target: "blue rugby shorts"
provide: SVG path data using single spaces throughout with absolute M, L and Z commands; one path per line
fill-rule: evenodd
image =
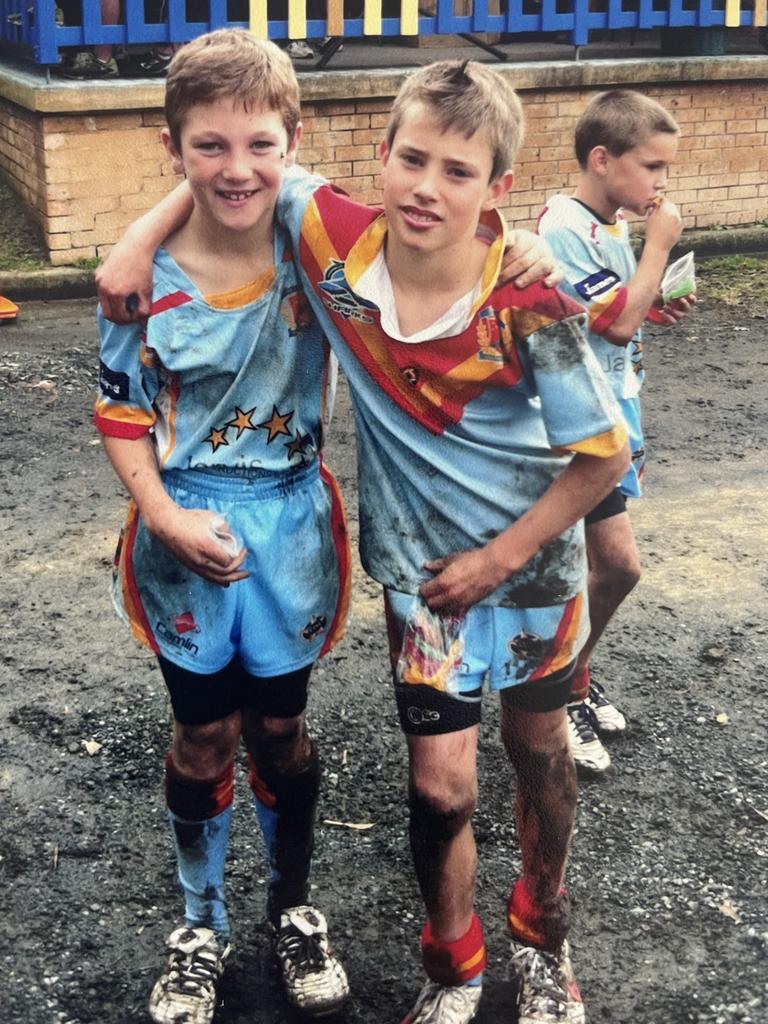
M 168 470 L 162 477 L 169 496 L 184 509 L 206 509 L 224 517 L 248 550 L 243 567 L 251 576 L 225 587 L 210 583 L 180 563 L 167 548 L 147 530 L 133 502 L 130 506 L 115 558 L 112 596 L 119 615 L 129 622 L 136 639 L 167 660 L 198 674 L 218 673 L 237 655 L 247 673 L 259 677 L 280 675 L 308 665 L 326 653 L 342 638 L 349 603 L 350 555 L 344 510 L 338 486 L 329 471 L 317 462 L 291 472 L 262 475 L 226 475 L 195 470 Z

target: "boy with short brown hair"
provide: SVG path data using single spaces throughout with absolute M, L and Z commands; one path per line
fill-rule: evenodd
M 339 491 L 321 458 L 331 364 L 326 344 L 300 288 L 287 235 L 274 225 L 274 208 L 286 164 L 292 162 L 300 134 L 298 88 L 289 59 L 279 48 L 242 31 L 221 31 L 202 36 L 179 51 L 169 67 L 164 143 L 175 171 L 185 174 L 196 202 L 192 215 L 154 256 L 152 309 L 145 326 L 118 327 L 101 318 L 101 374 L 95 417 L 108 457 L 132 498 L 116 561 L 113 601 L 138 638 L 157 655 L 173 707 L 173 740 L 166 762 L 166 799 L 185 906 L 184 920 L 168 937 L 168 961 L 150 996 L 149 1013 L 155 1024 L 209 1024 L 215 1012 L 217 989 L 230 949 L 224 875 L 233 800 L 235 756 L 242 741 L 248 752 L 249 780 L 270 866 L 266 907 L 288 999 L 299 1011 L 320 1016 L 339 1009 L 349 993 L 346 976 L 329 943 L 325 918 L 309 901 L 309 876 L 321 765 L 304 717 L 312 665 L 342 636 L 348 599 L 348 545 Z
M 609 768 L 611 759 L 600 738 L 624 731 L 625 719 L 590 673 L 590 657 L 609 620 L 640 579 L 640 561 L 625 499 L 641 496 L 645 457 L 639 395 L 643 380 L 641 323 L 647 318 L 666 325 L 677 323 L 691 308 L 694 296 L 662 302 L 660 285 L 669 254 L 681 234 L 682 222 L 677 208 L 665 196 L 668 169 L 677 153 L 679 129 L 671 115 L 653 99 L 632 90 L 614 90 L 595 95 L 581 116 L 575 129 L 575 151 L 580 169 L 578 185 L 572 195 L 557 195 L 549 199 L 539 219 L 539 232 L 551 244 L 565 271 L 564 290 L 586 307 L 589 321 L 589 342 L 619 402 L 630 439 L 632 466 L 620 484 L 586 516 L 591 633 L 579 656 L 568 711 L 571 748 L 578 767 L 594 773 Z M 645 247 L 638 263 L 631 247 L 624 210 L 645 218 Z

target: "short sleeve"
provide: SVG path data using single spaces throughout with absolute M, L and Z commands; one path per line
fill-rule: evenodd
M 100 337 L 99 392 L 95 403 L 94 420 L 97 429 L 103 434 L 130 439 L 136 439 L 148 433 L 155 424 L 156 418 L 153 401 L 159 390 L 158 373 L 153 355 L 146 347 L 143 328 L 137 324 L 117 325 L 107 320 L 99 310 L 98 319 Z
M 609 384 L 590 348 L 580 324 L 584 317 L 569 317 L 541 329 L 524 340 L 522 344 L 539 399 L 548 440 L 554 450 L 564 449 L 607 458 L 619 451 L 627 440 L 620 409 Z
M 587 313 L 590 331 L 601 335 L 620 315 L 626 304 L 626 284 L 615 270 L 605 266 L 599 247 L 580 235 L 571 227 L 547 227 L 547 221 L 543 221 L 541 231 L 542 235 L 550 245 L 566 276 L 559 287 L 583 306 Z

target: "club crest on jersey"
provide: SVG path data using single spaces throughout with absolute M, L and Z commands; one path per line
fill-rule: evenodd
M 605 269 L 601 269 L 588 277 L 576 283 L 575 288 L 579 295 L 589 301 L 605 294 L 621 283 L 620 277 L 612 271 Z
M 478 314 L 476 327 L 478 348 L 479 348 L 478 357 L 481 361 L 503 362 L 503 355 L 501 347 L 501 335 L 499 323 L 495 310 L 491 307 L 487 307 Z
M 355 294 L 347 283 L 344 271 L 344 263 L 339 260 L 330 260 L 319 287 L 323 293 L 323 300 L 330 310 L 348 320 L 352 319 L 367 324 L 374 323 L 373 318 L 365 310 L 378 311 L 376 305 L 363 299 Z
M 314 615 L 301 631 L 301 635 L 304 640 L 310 641 L 319 635 L 323 633 L 327 626 L 327 620 L 326 615 Z

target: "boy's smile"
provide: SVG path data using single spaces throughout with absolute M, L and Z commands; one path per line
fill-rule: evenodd
M 511 176 L 504 175 L 490 183 L 493 155 L 485 135 L 479 132 L 468 139 L 459 131 L 443 131 L 429 110 L 420 102 L 405 112 L 390 149 L 385 141 L 381 145 L 383 196 L 390 242 L 425 254 L 452 248 L 460 251 L 473 242 L 481 212 L 496 206 L 511 184 Z
M 662 197 L 667 186 L 669 166 L 677 156 L 678 136 L 667 133 L 654 133 L 643 142 L 617 157 L 606 152 L 602 172 L 602 177 L 606 202 L 605 208 L 595 211 L 612 221 L 618 209 L 623 208 L 641 216 L 647 213 L 657 198 Z
M 256 108 L 246 109 L 241 102 L 226 96 L 212 102 L 193 106 L 184 117 L 179 151 L 166 131 L 163 137 L 176 172 L 185 174 L 195 200 L 195 216 L 199 216 L 208 230 L 224 229 L 240 233 L 263 229 L 271 232 L 274 209 L 285 166 L 295 154 L 299 132 L 290 147 L 281 116 L 278 112 Z

